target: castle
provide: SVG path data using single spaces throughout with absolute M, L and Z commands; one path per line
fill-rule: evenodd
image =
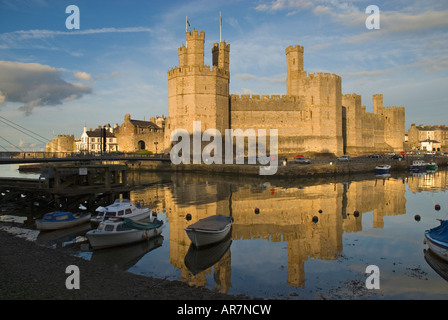
M 361 103 L 361 96 L 356 94 L 342 94 L 341 77 L 335 74 L 323 73 L 308 73 L 304 68 L 304 48 L 300 46 L 290 46 L 285 50 L 287 71 L 286 86 L 286 95 L 233 95 L 229 94 L 230 70 L 230 45 L 223 41 L 212 45 L 212 67 L 204 65 L 204 51 L 205 35 L 204 31 L 186 31 L 186 45 L 182 45 L 178 50 L 179 65 L 168 71 L 168 117 L 153 118 L 149 121 L 131 119 L 130 114 L 126 114 L 122 125 L 113 131 L 117 139 L 118 151 L 130 152 L 143 150 L 168 153 L 173 145 L 170 138 L 173 131 L 177 129 L 187 130 L 189 134 L 193 135 L 193 121 L 200 121 L 202 133 L 208 129 L 216 129 L 222 134 L 227 129 L 241 129 L 244 133 L 248 130 L 278 129 L 278 154 L 284 156 L 301 154 L 329 154 L 339 156 L 345 154 L 363 154 L 377 152 L 398 152 L 403 150 L 405 135 L 405 111 L 403 107 L 384 107 L 382 94 L 373 95 L 373 113 L 367 112 L 365 107 Z M 73 137 L 59 136 L 47 145 L 47 151 L 60 151 L 73 145 Z
M 178 48 L 179 66 L 168 71 L 168 104 L 169 114 L 165 124 L 165 147 L 167 151 L 171 148 L 170 134 L 176 129 L 184 129 L 193 134 L 193 121 L 201 121 L 201 132 L 213 127 L 223 133 L 225 129 L 268 129 L 278 129 L 278 152 L 282 155 L 302 153 L 325 153 L 337 155 L 359 153 L 402 151 L 405 133 L 405 111 L 403 107 L 384 107 L 382 94 L 373 95 L 373 113 L 366 112 L 365 107 L 361 105 L 361 96 L 354 94 L 342 94 L 340 75 L 324 73 L 308 73 L 304 69 L 303 58 L 304 48 L 300 46 L 291 46 L 285 49 L 287 70 L 286 95 L 229 95 L 230 71 L 230 45 L 223 41 L 212 46 L 212 67 L 204 65 L 204 48 L 205 36 L 204 31 L 186 31 L 186 44 Z

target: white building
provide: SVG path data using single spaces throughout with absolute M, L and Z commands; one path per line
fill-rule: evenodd
M 99 153 L 102 151 L 103 141 L 102 127 L 100 126 L 94 130 L 90 129 L 88 132 L 86 126 L 84 126 L 84 130 L 82 135 L 80 141 L 76 141 L 76 152 L 95 152 Z M 113 133 L 114 129 L 109 125 L 105 125 L 106 143 L 106 152 L 111 152 L 118 151 L 117 139 Z

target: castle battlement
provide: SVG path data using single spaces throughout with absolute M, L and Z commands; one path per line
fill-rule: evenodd
M 265 95 L 251 94 L 253 95 L 245 94 L 238 95 L 236 94 L 232 94 L 230 95 L 231 101 L 236 102 L 241 101 L 258 103 L 256 102 L 266 102 L 287 103 L 301 103 L 304 101 L 304 97 L 299 96 L 285 95 L 279 95 L 275 94 L 271 95 Z
M 354 100 L 361 99 L 361 95 L 355 94 L 357 93 L 354 93 L 350 94 L 345 94 L 343 95 L 343 99 L 348 99 L 346 100 L 350 99 Z
M 333 80 L 340 81 L 341 79 L 341 77 L 339 75 L 331 73 L 326 73 L 318 72 L 316 73 L 308 73 L 307 78 L 309 78 L 311 80 L 324 80 L 328 81 L 329 80 Z
M 192 66 L 176 67 L 168 71 L 168 79 L 179 76 L 196 76 L 200 75 L 205 76 L 212 76 L 229 77 L 229 73 L 227 70 L 220 68 L 216 66 L 211 66 L 206 65 L 202 66 Z
M 212 51 L 218 49 L 218 48 L 222 48 L 224 46 L 225 49 L 229 51 L 230 51 L 230 44 L 226 44 L 226 42 L 224 41 L 219 42 L 221 43 L 214 43 L 213 46 Z
M 192 31 L 186 31 L 186 37 L 187 41 L 194 38 L 195 39 L 205 39 L 205 32 L 203 30 L 199 31 L 195 29 Z
M 302 53 L 304 52 L 304 47 L 299 45 L 290 45 L 292 46 L 288 46 L 285 50 L 286 54 L 290 53 L 291 52 L 296 51 Z

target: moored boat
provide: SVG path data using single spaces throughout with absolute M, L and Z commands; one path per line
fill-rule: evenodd
M 113 202 L 115 203 L 105 207 L 98 207 L 96 210 L 98 216 L 90 218 L 92 223 L 97 224 L 107 218 L 115 217 L 126 218 L 133 220 L 140 220 L 148 218 L 152 213 L 151 209 L 147 208 L 143 208 L 139 206 L 135 206 L 129 199 L 118 199 Z
M 202 219 L 184 229 L 192 242 L 196 247 L 203 247 L 211 244 L 216 243 L 224 239 L 229 233 L 231 229 L 232 223 L 232 218 L 227 216 L 221 215 L 215 215 Z
M 156 219 L 152 219 L 148 222 L 135 221 L 127 218 L 109 218 L 100 223 L 97 229 L 87 232 L 86 235 L 92 248 L 95 249 L 100 249 L 124 245 L 143 241 L 160 235 L 164 226 L 163 221 Z
M 437 170 L 438 166 L 436 162 L 429 162 L 431 163 L 427 163 L 426 168 L 426 170 L 430 171 L 434 171 Z
M 377 165 L 375 168 L 375 174 L 382 175 L 382 174 L 386 174 L 390 172 L 391 165 L 385 164 L 380 164 L 382 165 Z
M 49 230 L 55 230 L 73 227 L 86 222 L 90 221 L 91 217 L 91 213 L 86 213 L 80 212 L 74 213 L 67 211 L 53 211 L 55 212 L 50 212 L 43 215 L 42 219 L 38 219 L 35 221 L 37 229 L 42 231 Z
M 425 242 L 431 250 L 433 252 L 443 260 L 448 262 L 448 220 L 442 220 L 440 225 L 434 228 L 425 231 Z
M 422 160 L 414 160 L 412 164 L 411 166 L 410 164 L 409 170 L 412 172 L 420 173 L 422 172 L 426 172 L 427 164 Z

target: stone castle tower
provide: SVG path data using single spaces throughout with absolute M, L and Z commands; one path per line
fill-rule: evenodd
M 169 150 L 171 145 L 170 134 L 174 129 L 184 129 L 193 134 L 193 121 L 201 121 L 201 132 L 213 128 L 219 130 L 223 135 L 226 129 L 256 129 L 267 129 L 278 129 L 278 151 L 280 155 L 303 153 L 327 153 L 336 155 L 371 152 L 402 151 L 404 138 L 404 107 L 384 108 L 381 94 L 373 96 L 374 112 L 369 114 L 361 104 L 361 96 L 354 94 L 342 95 L 341 76 L 327 73 L 308 73 L 304 69 L 304 48 L 300 46 L 290 46 L 285 50 L 287 70 L 286 95 L 229 95 L 229 63 L 230 46 L 223 41 L 212 46 L 212 67 L 204 65 L 204 49 L 205 35 L 203 31 L 186 31 L 186 44 L 178 48 L 179 66 L 168 71 L 168 102 L 169 114 L 165 126 L 165 148 Z
M 193 121 L 201 121 L 202 125 L 201 131 L 214 128 L 224 133 L 224 129 L 229 128 L 229 58 L 230 46 L 224 42 L 214 44 L 212 50 L 212 57 L 213 63 L 212 67 L 204 65 L 204 49 L 205 35 L 203 31 L 186 31 L 186 45 L 182 45 L 178 50 L 179 66 L 172 69 L 168 72 L 168 101 L 169 117 L 166 124 L 166 137 L 169 145 L 170 132 L 177 128 L 186 129 L 191 135 L 193 131 Z

